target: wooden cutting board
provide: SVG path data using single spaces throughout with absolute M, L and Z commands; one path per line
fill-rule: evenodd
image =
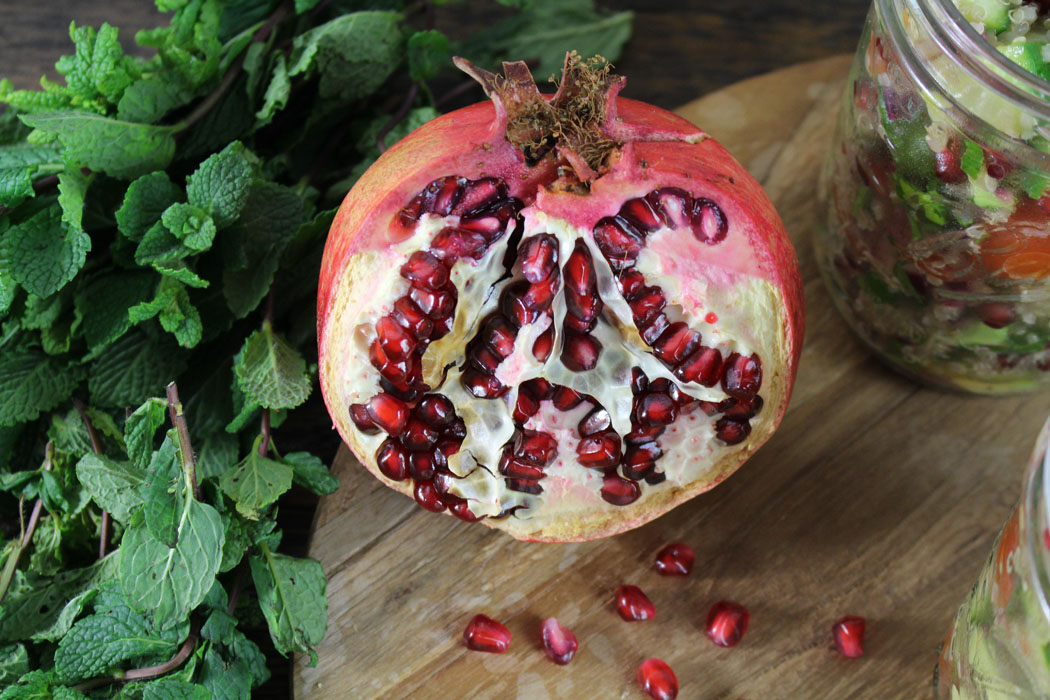
M 928 697 L 939 645 L 1019 493 L 1021 475 L 1036 434 L 1050 407 L 1050 397 L 976 398 L 923 389 L 886 369 L 861 348 L 831 306 L 815 267 L 810 241 L 820 217 L 815 204 L 815 184 L 850 59 L 837 57 L 753 78 L 693 102 L 678 111 L 724 143 L 763 183 L 787 224 L 801 257 L 807 304 L 806 342 L 792 404 L 778 433 L 729 481 L 638 530 L 598 542 L 564 545 L 520 543 L 497 531 L 424 512 L 411 500 L 384 487 L 343 450 L 333 466 L 343 486 L 320 503 L 310 549 L 328 573 L 329 626 L 315 669 L 296 659 L 295 695 L 305 698 L 439 698 L 443 700 L 639 698 L 635 670 L 644 658 L 657 655 L 671 665 L 680 680 L 682 699 L 902 700 Z M 738 648 L 718 649 L 702 633 L 709 605 L 722 598 L 739 601 L 751 610 L 750 628 Z M 478 612 L 502 620 L 514 634 L 510 652 L 500 656 L 467 651 L 459 639 L 468 620 Z M 554 615 L 576 632 L 581 649 L 569 667 L 549 663 L 539 644 L 540 621 Z M 857 661 L 841 658 L 833 649 L 829 627 L 846 613 L 868 619 L 866 655 Z M 696 568 L 688 579 L 660 578 L 651 568 L 655 551 L 674 540 L 688 542 L 697 552 Z M 613 590 L 624 582 L 641 586 L 656 604 L 656 620 L 627 624 L 612 608 Z

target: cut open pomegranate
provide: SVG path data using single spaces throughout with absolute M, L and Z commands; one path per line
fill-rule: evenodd
M 587 540 L 635 527 L 721 482 L 769 438 L 783 417 L 794 379 L 802 338 L 802 295 L 795 253 L 770 202 L 758 185 L 719 144 L 688 122 L 655 107 L 618 97 L 624 81 L 599 64 L 569 56 L 557 95 L 541 96 L 523 63 L 504 64 L 505 78 L 456 61 L 483 84 L 492 100 L 431 121 L 385 152 L 350 191 L 331 228 L 320 278 L 318 320 L 321 385 L 333 422 L 362 463 L 390 486 L 415 497 L 422 507 L 506 530 L 517 538 L 547 541 Z

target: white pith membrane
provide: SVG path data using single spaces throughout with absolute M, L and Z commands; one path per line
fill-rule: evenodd
M 522 520 L 562 520 L 604 509 L 611 511 L 636 508 L 657 492 L 717 476 L 713 470 L 730 453 L 747 451 L 749 439 L 729 446 L 716 437 L 714 425 L 722 414 L 709 415 L 696 404 L 684 409 L 656 440 L 662 451 L 655 470 L 667 478 L 661 483 L 640 483 L 641 497 L 625 506 L 608 503 L 600 496 L 606 469 L 586 468 L 577 461 L 578 422 L 594 408 L 588 401 L 564 412 L 547 399 L 523 427 L 552 435 L 559 445 L 556 458 L 544 468 L 541 494 L 511 490 L 497 468 L 504 451 L 518 429 L 512 418 L 520 384 L 537 376 L 589 396 L 609 412 L 612 428 L 622 437 L 632 430 L 632 368 L 639 367 L 651 381 L 664 377 L 694 399 L 716 403 L 728 398 L 720 384 L 710 387 L 677 379 L 638 335 L 628 303 L 618 290 L 613 271 L 595 243 L 592 231 L 552 218 L 532 204 L 519 212 L 524 225 L 518 248 L 536 234 L 551 234 L 559 241 L 558 268 L 563 268 L 579 238 L 587 244 L 597 278 L 597 289 L 604 306 L 591 334 L 603 347 L 596 368 L 584 371 L 569 370 L 561 361 L 567 307 L 560 278 L 552 305 L 555 342 L 547 361 L 541 363 L 533 357 L 533 342 L 552 323 L 546 314 L 519 329 L 513 352 L 498 367 L 495 375 L 508 390 L 501 398 L 477 398 L 459 380 L 467 362 L 466 349 L 488 315 L 498 309 L 501 290 L 522 278 L 519 258 L 508 275 L 503 263 L 515 221 L 511 219 L 504 234 L 489 246 L 480 260 L 461 258 L 451 267 L 450 278 L 458 290 L 452 331 L 429 344 L 422 358 L 423 380 L 431 387 L 427 394 L 441 394 L 449 398 L 468 429 L 458 453 L 448 457 L 448 468 L 456 478 L 449 492 L 467 500 L 471 512 L 478 517 L 510 517 Z M 635 266 L 650 286 L 660 286 L 668 303 L 663 311 L 670 322 L 683 321 L 701 334 L 701 344 L 718 349 L 724 360 L 732 354 L 755 355 L 764 360 L 776 358 L 779 338 L 780 299 L 769 282 L 719 267 L 714 248 L 703 266 L 712 273 L 681 281 L 667 272 L 682 262 L 674 257 L 685 254 L 682 238 L 692 232 L 664 227 L 648 234 Z M 364 404 L 383 389 L 368 356 L 378 319 L 391 312 L 393 301 L 410 292 L 410 282 L 399 275 L 400 265 L 414 252 L 428 249 L 438 232 L 457 225 L 459 217 L 422 214 L 411 237 L 378 252 L 368 300 L 352 313 L 356 321 L 352 346 L 343 368 L 347 404 Z M 388 436 L 382 431 L 372 436 L 358 430 L 358 443 L 374 467 L 376 452 Z M 761 413 L 750 420 L 757 427 L 766 421 Z

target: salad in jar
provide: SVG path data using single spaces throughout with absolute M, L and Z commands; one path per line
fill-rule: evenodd
M 829 223 L 816 239 L 817 260 L 836 305 L 862 340 L 898 369 L 918 379 L 944 387 L 983 393 L 1015 393 L 1050 384 L 1050 81 L 1050 2 L 987 0 L 911 0 L 876 0 L 852 69 L 832 151 L 821 182 Z

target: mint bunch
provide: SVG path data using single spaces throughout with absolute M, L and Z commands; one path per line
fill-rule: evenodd
M 31 91 L 0 85 L 0 285 L 0 690 L 0 698 L 246 698 L 270 677 L 267 655 L 314 654 L 327 629 L 325 578 L 319 562 L 285 554 L 276 517 L 281 497 L 297 486 L 323 496 L 339 487 L 323 460 L 307 452 L 283 449 L 280 425 L 316 395 L 315 291 L 325 237 L 337 206 L 353 182 L 386 146 L 439 113 L 441 90 L 461 92 L 448 60 L 454 51 L 492 68 L 496 60 L 529 58 L 540 75 L 556 73 L 567 48 L 615 59 L 630 33 L 631 13 L 605 14 L 589 0 L 502 0 L 504 19 L 457 43 L 435 28 L 435 14 L 465 12 L 454 3 L 335 0 L 156 0 L 171 24 L 136 34 L 149 59 L 125 55 L 115 27 L 70 27 L 74 50 L 55 64 L 64 79 Z

